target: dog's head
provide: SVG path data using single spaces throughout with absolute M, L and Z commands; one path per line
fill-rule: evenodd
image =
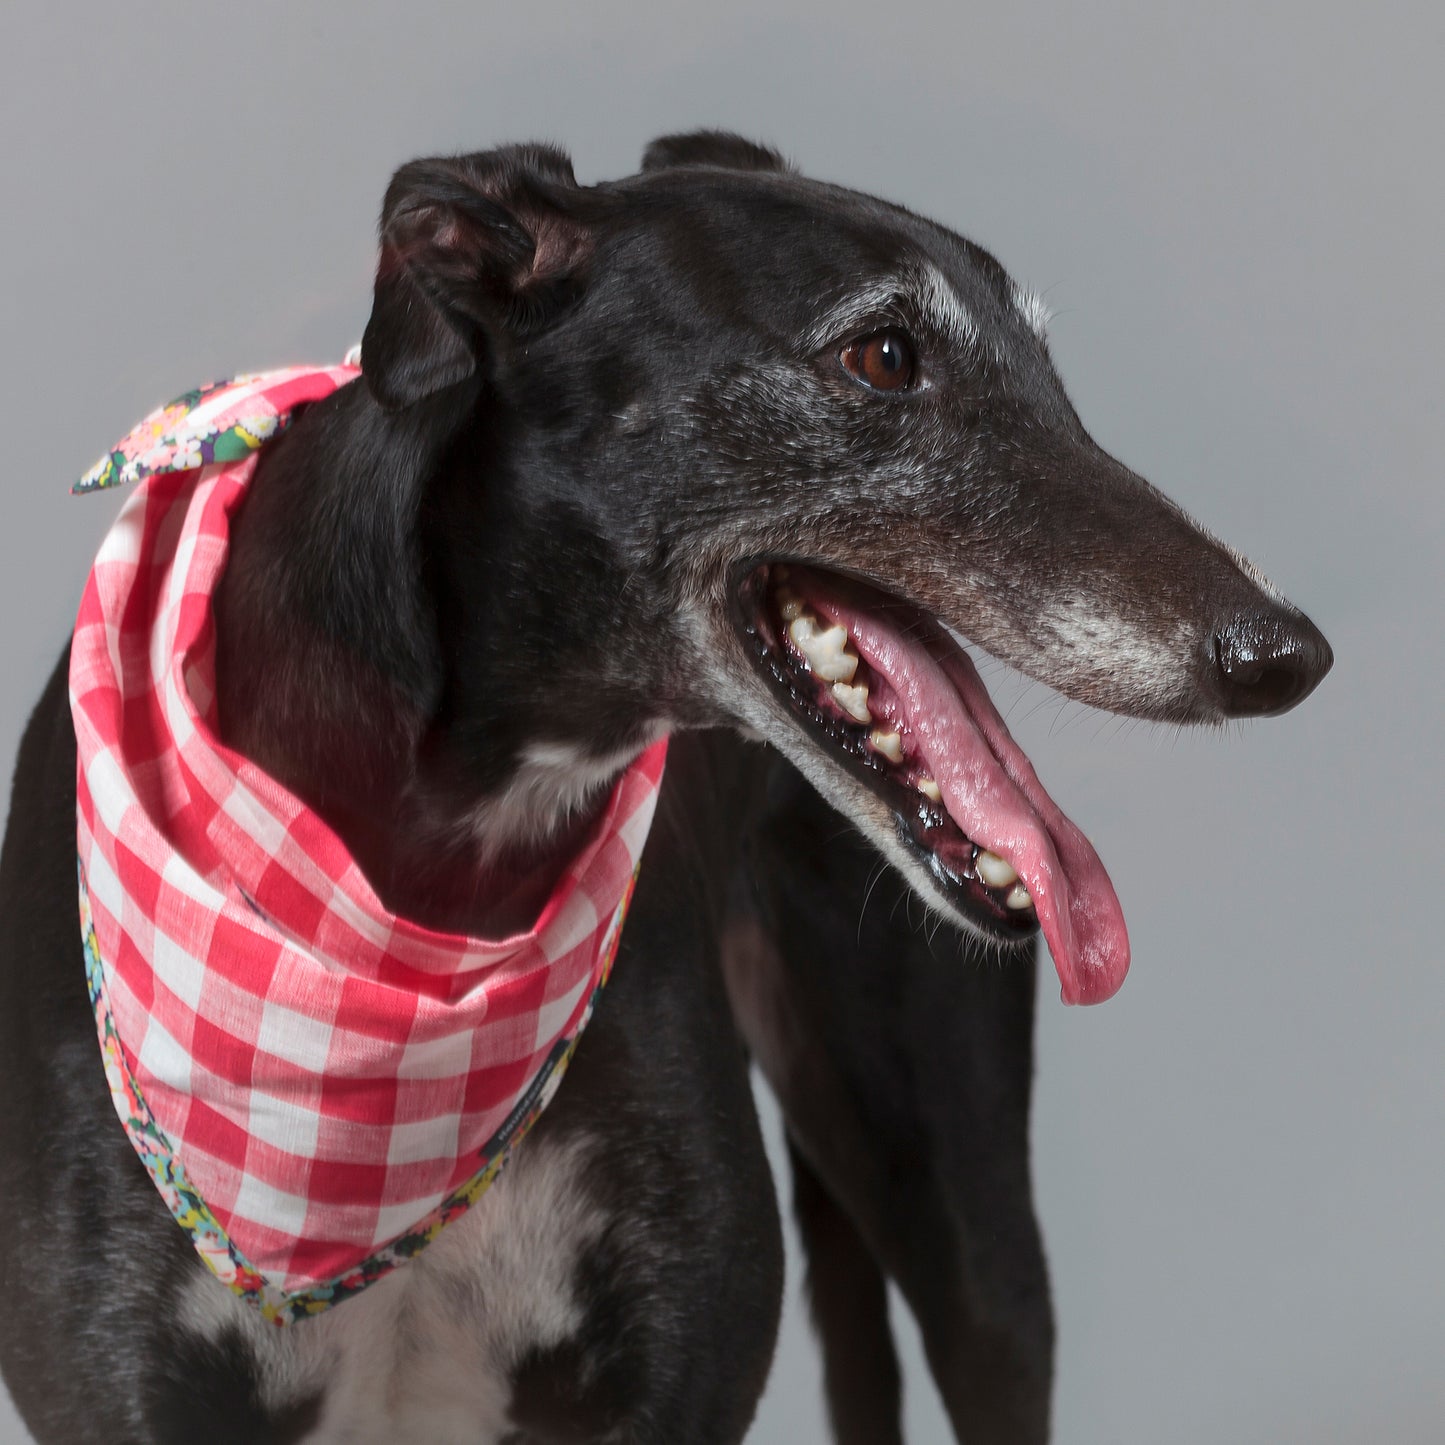
M 425 513 L 457 745 L 477 756 L 477 776 L 497 791 L 553 773 L 600 782 L 661 728 L 729 723 L 773 742 L 897 865 L 929 902 L 985 935 L 1009 941 L 1044 929 L 1068 999 L 1107 998 L 1127 968 L 1127 942 L 1114 893 L 1093 850 L 1050 800 L 1000 720 L 954 635 L 964 637 L 1072 698 L 1127 715 L 1190 723 L 1280 712 L 1304 698 L 1331 665 L 1325 639 L 1248 564 L 1089 439 L 1049 359 L 1043 307 L 978 246 L 895 205 L 796 175 L 776 154 L 726 134 L 702 133 L 655 142 L 636 177 L 583 189 L 560 152 L 535 146 L 405 166 L 387 194 L 375 307 L 362 347 L 366 385 L 394 418 L 423 412 L 452 435 Z

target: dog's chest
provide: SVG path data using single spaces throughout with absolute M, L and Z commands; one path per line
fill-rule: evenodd
M 317 1319 L 277 1330 L 207 1277 L 194 1279 L 181 1311 L 182 1329 L 230 1347 L 237 1341 L 247 1358 L 262 1408 L 277 1418 L 315 1401 L 320 1406 L 315 1426 L 302 1437 L 309 1445 L 368 1445 L 420 1439 L 435 1445 L 491 1445 L 509 1435 L 512 1376 L 528 1355 L 567 1343 L 582 1324 L 583 1305 L 575 1286 L 578 1263 L 605 1228 L 606 1216 L 582 1187 L 586 1142 L 533 1137 L 484 1197 L 413 1261 Z

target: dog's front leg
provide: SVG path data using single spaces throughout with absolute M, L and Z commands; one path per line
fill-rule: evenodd
M 926 918 L 906 888 L 800 779 L 779 777 L 756 850 L 757 914 L 733 925 L 726 956 L 734 1008 L 760 1064 L 780 1098 L 801 1170 L 796 1181 L 799 1219 L 812 1260 L 814 1312 L 829 1362 L 830 1407 L 838 1440 L 852 1444 L 862 1412 L 897 1414 L 896 1368 L 890 1352 L 858 1350 L 862 1337 L 886 1340 L 882 1288 L 869 1282 L 870 1267 L 896 1280 L 921 1326 L 930 1365 L 958 1439 L 972 1445 L 1023 1445 L 1048 1439 L 1053 1330 L 1045 1263 L 1031 1199 L 1028 1147 L 1035 975 L 1032 959 L 987 960 L 948 926 Z
M 888 1317 L 887 1279 L 874 1253 L 844 1209 L 790 1138 L 787 1151 L 793 1179 L 793 1208 L 807 1256 L 807 1288 L 811 1315 L 822 1350 L 828 1414 L 837 1445 L 901 1445 L 901 1374 Z

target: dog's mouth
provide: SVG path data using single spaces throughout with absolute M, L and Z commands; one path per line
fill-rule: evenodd
M 970 659 L 939 623 L 918 608 L 853 580 L 811 567 L 766 563 L 748 572 L 738 593 L 742 626 L 754 663 L 810 738 L 893 811 L 899 839 L 923 863 L 941 896 L 981 932 L 1002 941 L 1022 941 L 1041 928 L 1056 965 L 1065 1003 L 1103 1002 L 1118 989 L 1129 966 L 1129 947 L 1123 917 L 1110 880 L 1091 845 L 1051 799 L 995 709 Z

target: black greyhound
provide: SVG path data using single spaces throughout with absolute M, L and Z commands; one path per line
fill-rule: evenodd
M 1327 643 L 1256 572 L 1088 438 L 1049 361 L 1039 306 L 979 247 L 899 207 L 794 174 L 773 152 L 716 132 L 657 141 L 637 176 L 584 189 L 561 153 L 538 145 L 406 165 L 388 191 L 362 380 L 313 405 L 262 454 L 216 603 L 220 714 L 227 739 L 316 808 L 340 833 L 390 908 L 441 928 L 507 927 L 473 901 L 479 864 L 546 877 L 621 767 L 662 730 L 677 735 L 620 958 L 564 1088 L 497 1185 L 413 1262 L 317 1320 L 277 1331 L 216 1283 L 171 1221 L 115 1119 L 98 1060 L 75 914 L 75 744 L 62 661 L 23 739 L 0 875 L 4 1005 L 0 1362 L 17 1406 L 43 1441 L 734 1442 L 744 1437 L 772 1356 L 782 1277 L 779 1225 L 747 1079 L 751 1053 L 783 1101 L 837 1437 L 872 1445 L 901 1438 L 883 1281 L 902 1285 L 961 1441 L 1030 1442 L 1047 1438 L 1053 1330 L 1026 1155 L 1036 932 L 1045 929 L 1067 996 L 1102 999 L 1121 981 L 1128 951 L 1107 878 L 998 723 L 950 630 L 1084 703 L 1179 724 L 1279 712 L 1305 697 L 1331 664 Z M 962 944 L 934 950 L 897 900 L 911 889 Z M 881 854 L 896 870 L 858 920 Z

